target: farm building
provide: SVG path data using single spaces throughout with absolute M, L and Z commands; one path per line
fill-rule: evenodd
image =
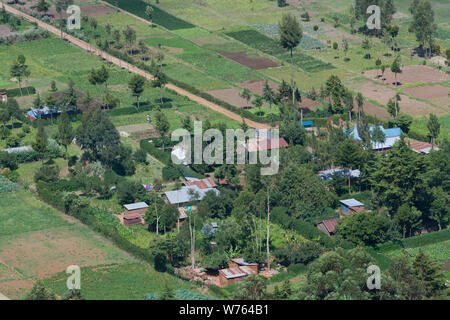
M 203 198 L 208 191 L 212 191 L 219 195 L 219 191 L 215 188 L 200 188 L 196 185 L 189 186 L 183 186 L 180 190 L 169 191 L 165 192 L 165 196 L 170 204 L 185 205 L 196 200 L 191 200 L 192 196 L 191 196 L 190 192 L 197 192 L 199 196 L 198 201 L 203 199 Z
M 125 214 L 123 217 L 123 222 L 124 226 L 128 226 L 141 225 L 143 224 L 142 217 L 139 213 L 132 213 L 128 214 Z
M 194 186 L 194 185 L 200 188 L 201 189 L 211 188 L 215 188 L 217 186 L 215 182 L 214 182 L 212 178 L 199 179 L 193 178 L 187 178 L 187 181 L 184 182 L 184 185 L 187 186 Z
M 126 204 L 123 206 L 125 209 L 125 214 L 139 214 L 140 216 L 144 216 L 148 206 L 145 202 L 139 202 L 137 203 L 130 204 Z
M 0 92 L 0 102 L 6 103 L 8 100 L 7 93 L 5 92 Z
M 364 204 L 352 198 L 353 199 L 350 199 L 340 200 L 341 206 L 341 212 L 345 215 L 349 215 L 358 212 L 366 211 L 364 207 Z
M 252 139 L 248 141 L 249 142 L 244 145 L 245 150 L 250 153 L 255 152 L 269 150 L 277 149 L 281 148 L 285 148 L 289 146 L 285 139 L 284 138 L 280 138 L 278 139 L 266 139 L 268 140 L 260 139 Z
M 338 222 L 338 218 L 334 218 L 332 219 L 324 220 L 318 223 L 317 224 L 317 228 L 322 231 L 326 233 L 329 236 L 331 236 L 335 234 L 335 230 Z
M 432 144 L 425 142 L 418 141 L 413 139 L 408 139 L 409 144 L 412 150 L 420 154 L 429 154 L 432 148 L 437 151 L 439 150 L 438 146 L 432 146 Z
M 228 268 L 219 270 L 219 280 L 220 286 L 227 286 L 241 281 L 245 279 L 248 275 L 253 274 L 258 274 L 258 265 L 255 263 L 247 263 L 244 259 L 240 258 L 230 259 Z
M 385 135 L 385 142 L 372 142 L 372 150 L 378 152 L 382 152 L 390 149 L 400 138 L 403 133 L 400 128 L 390 128 L 386 129 L 382 126 L 378 126 Z M 352 128 L 347 130 L 349 131 L 344 130 L 350 137 L 356 140 L 362 141 L 359 135 L 356 127 Z M 369 131 L 373 131 L 375 126 L 369 127 Z
M 53 109 L 53 110 L 46 106 L 43 107 L 39 109 L 33 108 L 32 108 L 27 112 L 26 117 L 30 119 L 31 120 L 44 119 L 48 119 L 54 117 L 58 117 L 62 111 L 58 109 Z M 67 114 L 73 114 L 74 112 L 73 110 L 69 110 L 68 109 Z

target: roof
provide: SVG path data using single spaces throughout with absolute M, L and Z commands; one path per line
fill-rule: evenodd
M 23 146 L 21 147 L 17 147 L 4 149 L 0 150 L 1 151 L 5 152 L 10 153 L 22 152 L 31 151 L 33 150 L 31 146 Z
M 131 214 L 127 214 L 123 216 L 123 219 L 128 220 L 136 219 L 138 218 L 142 218 L 140 217 L 142 216 L 137 213 L 129 213 Z
M 432 146 L 430 143 L 424 142 L 419 141 L 410 139 L 410 146 L 412 150 L 418 153 L 423 153 L 428 154 L 431 150 Z M 440 149 L 436 146 L 434 146 L 434 150 L 438 150 Z
M 340 200 L 340 204 L 341 203 L 348 207 L 355 207 L 364 206 L 364 204 L 360 202 L 355 199 L 351 198 L 353 199 L 350 199 Z
M 223 274 L 227 279 L 232 279 L 242 277 L 244 277 L 250 274 L 256 274 L 256 272 L 247 266 L 238 266 L 240 267 L 233 268 L 221 269 L 219 272 Z
M 352 211 L 357 212 L 362 212 L 366 210 L 362 207 L 360 206 L 355 207 L 353 206 L 352 206 L 350 207 L 349 207 Z
M 313 126 L 314 125 L 313 121 L 303 121 L 302 124 L 304 126 Z
M 218 224 L 215 222 L 211 222 L 211 226 L 214 228 L 218 228 Z
M 214 191 L 218 196 L 219 192 L 217 189 L 213 188 L 208 188 L 200 189 L 198 186 L 195 185 L 191 186 L 183 186 L 181 189 L 177 190 L 164 192 L 170 204 L 174 204 L 185 203 L 191 201 L 190 199 L 189 190 L 192 190 L 198 192 L 199 196 L 199 200 L 203 199 L 203 198 L 208 191 Z
M 205 178 L 207 179 L 197 180 L 193 180 L 184 182 L 185 186 L 191 186 L 195 185 L 201 189 L 210 188 L 216 187 L 217 186 L 213 180 L 212 178 Z
M 323 177 L 327 177 L 334 174 L 339 173 L 348 176 L 350 171 L 351 178 L 359 178 L 361 173 L 360 174 L 360 170 L 357 169 L 349 171 L 350 170 L 346 169 L 338 168 L 332 168 L 334 169 L 329 169 L 321 171 L 318 172 L 319 175 Z
M 283 148 L 284 146 L 284 148 L 289 146 L 285 139 L 283 138 L 278 138 L 280 139 L 261 140 L 263 139 L 256 140 L 258 139 L 251 139 L 245 146 L 248 152 L 252 152 L 268 150 Z
M 253 266 L 258 264 L 255 263 L 248 263 L 247 261 L 242 258 L 234 258 L 229 260 L 231 260 L 231 261 L 243 266 Z
M 381 126 L 377 126 L 384 132 L 385 136 L 385 142 L 383 143 L 372 142 L 372 149 L 375 150 L 390 148 L 394 145 L 396 141 L 400 139 L 400 137 L 403 133 L 401 129 L 402 128 L 390 128 L 386 129 Z M 343 131 L 348 133 L 351 138 L 361 141 L 362 140 L 359 135 L 356 127 Z M 375 127 L 374 126 L 370 126 L 369 131 L 373 131 Z
M 126 210 L 135 210 L 147 208 L 149 206 L 144 202 L 137 202 L 139 203 L 128 204 L 122 205 L 124 206 Z
M 338 222 L 338 218 L 334 218 L 332 219 L 324 220 L 319 223 L 323 223 L 325 227 L 329 233 L 334 233 Z

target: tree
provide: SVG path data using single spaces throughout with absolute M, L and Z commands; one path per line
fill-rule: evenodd
M 342 47 L 344 51 L 346 57 L 347 53 L 348 49 L 349 49 L 349 44 L 347 39 L 345 37 L 342 41 Z
M 139 100 L 141 95 L 144 91 L 145 79 L 143 76 L 139 75 L 134 75 L 130 80 L 128 84 L 128 86 L 132 94 L 132 96 L 136 98 L 137 104 L 137 108 L 139 111 L 140 104 Z
M 63 11 L 65 11 L 69 6 L 73 4 L 73 0 L 55 0 L 55 5 L 56 11 L 59 15 L 61 20 L 59 24 L 60 26 L 61 38 L 65 39 L 64 38 L 62 29 L 63 25 L 62 19 L 63 21 Z
M 394 221 L 402 228 L 402 234 L 404 239 L 406 236 L 406 231 L 409 230 L 409 235 L 412 236 L 412 230 L 418 226 L 421 222 L 420 217 L 421 219 L 422 213 L 413 206 L 408 205 L 410 204 L 405 203 L 399 207 L 394 217 Z
M 105 85 L 103 97 L 102 102 L 103 100 L 103 104 L 105 104 L 105 97 L 107 96 L 108 92 L 108 82 L 109 76 L 110 78 L 109 72 L 106 68 L 105 65 L 102 65 L 96 73 L 96 82 L 99 84 L 103 84 Z
M 163 98 L 162 93 L 163 89 L 168 82 L 167 76 L 159 69 L 156 73 L 154 77 L 155 77 L 155 80 L 153 82 L 153 87 L 160 88 L 160 99 L 162 105 L 163 103 Z
M 300 42 L 303 35 L 302 29 L 300 28 L 299 23 L 296 17 L 289 13 L 283 13 L 281 21 L 278 24 L 278 29 L 280 36 L 280 45 L 285 49 L 290 50 L 291 61 L 292 75 L 291 79 L 292 99 L 292 103 L 295 104 L 294 72 L 293 49 L 297 47 Z
M 439 230 L 448 225 L 450 221 L 450 198 L 449 194 L 444 191 L 442 187 L 434 187 L 432 190 L 433 200 L 431 204 L 430 210 L 430 214 L 429 216 L 431 220 L 435 221 L 438 225 Z
M 427 123 L 427 127 L 430 135 L 432 139 L 432 147 L 434 148 L 435 143 L 435 139 L 439 136 L 440 130 L 440 124 L 438 119 L 436 115 L 432 113 L 430 113 L 429 119 Z
M 166 115 L 161 111 L 157 111 L 155 115 L 155 128 L 163 139 L 162 138 L 163 144 L 163 150 L 165 149 L 164 146 L 164 140 L 165 136 L 169 133 L 170 128 L 170 124 L 168 120 Z
M 127 42 L 128 48 L 129 50 L 134 43 L 135 43 L 136 39 L 136 31 L 128 25 L 127 25 L 125 30 L 122 31 L 126 44 Z
M 22 90 L 22 82 L 23 78 L 27 77 L 31 74 L 26 63 L 26 59 L 23 55 L 19 55 L 16 60 L 13 64 L 10 69 L 10 74 L 11 76 L 16 78 L 18 82 L 21 95 L 22 96 L 23 95 Z
M 271 116 L 272 114 L 272 104 L 274 104 L 276 100 L 275 93 L 271 87 L 269 86 L 268 81 L 265 81 L 265 83 L 263 89 L 263 98 L 269 105 Z
M 47 0 L 39 0 L 38 5 L 37 3 L 36 9 L 40 12 L 47 12 L 49 8 L 49 4 L 45 1 Z
M 25 298 L 27 300 L 56 300 L 56 296 L 54 292 L 50 289 L 45 286 L 42 281 L 38 280 L 38 281 L 34 283 L 32 288 L 30 292 L 28 292 Z
M 408 133 L 413 120 L 413 118 L 409 115 L 403 113 L 399 113 L 399 114 L 395 120 L 394 123 L 396 126 L 401 128 L 403 132 Z
M 58 142 L 65 147 L 66 152 L 65 153 L 66 159 L 68 155 L 68 154 L 67 150 L 69 145 L 71 144 L 74 137 L 74 134 L 72 126 L 68 115 L 65 108 L 63 107 L 61 111 L 61 115 L 59 119 L 58 128 Z
M 413 15 L 413 21 L 410 30 L 414 32 L 417 40 L 420 44 L 423 49 L 428 42 L 428 48 L 426 51 L 429 49 L 429 54 L 425 54 L 426 57 L 430 57 L 433 43 L 433 39 L 437 31 L 437 26 L 434 21 L 434 13 L 431 4 L 429 0 L 424 0 L 422 1 L 416 1 L 413 3 L 415 6 L 410 8 L 411 12 Z
M 44 129 L 41 119 L 39 119 L 37 131 L 36 135 L 35 140 L 32 144 L 33 151 L 34 150 L 42 154 L 47 150 L 48 142 L 47 136 Z
M 134 203 L 136 201 L 145 199 L 146 195 L 146 189 L 142 185 L 142 184 L 135 181 L 128 181 L 124 180 L 124 181 L 117 183 L 117 197 L 120 204 Z
M 148 5 L 147 4 L 145 11 L 146 16 L 147 16 L 150 21 L 150 28 L 154 27 L 153 26 L 152 22 L 153 16 L 154 11 L 152 6 Z
M 233 294 L 233 299 L 240 300 L 259 300 L 264 299 L 267 295 L 267 285 L 264 277 L 257 275 L 249 275 L 245 280 L 239 283 L 236 289 Z
M 259 113 L 261 113 L 261 108 L 263 104 L 263 98 L 261 96 L 257 96 L 252 103 L 253 103 L 254 107 L 259 109 Z
M 397 117 L 400 110 L 398 104 L 397 104 L 391 99 L 389 99 L 387 105 L 388 112 L 393 118 Z
M 375 63 L 376 64 L 376 68 L 379 69 L 380 69 L 380 68 L 382 64 L 382 63 L 381 59 L 378 58 Z
M 350 139 L 346 139 L 340 145 L 337 150 L 336 155 L 336 163 L 345 167 L 349 169 L 348 178 L 349 193 L 351 193 L 351 170 L 360 164 L 362 156 L 362 152 L 361 147 L 357 142 Z
M 442 265 L 431 260 L 430 255 L 431 254 L 423 252 L 421 248 L 418 253 L 415 257 L 412 263 L 412 266 L 415 274 L 420 283 L 423 285 L 425 297 L 430 298 L 434 296 L 439 296 L 444 291 L 446 287 L 445 282 L 445 277 L 442 271 L 441 272 Z
M 391 70 L 395 75 L 395 84 L 397 87 L 398 83 L 396 79 L 397 75 L 397 74 L 401 72 L 399 57 L 397 57 L 393 62 L 391 66 Z
M 107 149 L 115 150 L 120 144 L 120 137 L 119 133 L 110 120 L 107 114 L 103 112 L 100 108 L 91 108 L 84 114 L 80 125 L 76 131 L 76 143 L 83 149 L 90 150 L 96 158 L 100 156 L 101 152 Z
M 81 290 L 77 289 L 70 289 L 63 295 L 62 300 L 85 300 L 84 296 L 81 294 Z
M 249 89 L 248 88 L 244 88 L 242 92 L 240 93 L 239 94 L 240 97 L 246 100 L 247 104 L 248 105 L 250 101 L 251 97 L 251 93 Z
M 364 98 L 364 97 L 359 91 L 356 96 L 356 100 L 358 108 L 358 118 L 359 122 L 361 118 L 361 113 L 363 112 Z

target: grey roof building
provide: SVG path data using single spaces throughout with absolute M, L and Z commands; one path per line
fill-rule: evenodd
M 218 196 L 219 192 L 216 188 L 204 188 L 202 189 L 195 185 L 191 185 L 193 186 L 184 186 L 180 189 L 179 190 L 169 191 L 165 192 L 165 196 L 166 196 L 170 204 L 181 204 L 186 203 L 191 201 L 191 195 L 189 194 L 189 190 L 191 190 L 198 193 L 199 195 L 199 199 L 197 200 L 202 200 L 205 195 L 208 191 L 214 191 Z
M 148 205 L 144 202 L 139 202 L 137 203 L 130 204 L 126 204 L 125 203 L 124 208 L 129 211 L 134 210 L 143 209 L 148 208 Z

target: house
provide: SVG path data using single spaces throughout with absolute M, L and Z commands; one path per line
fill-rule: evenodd
M 228 268 L 219 270 L 219 283 L 222 287 L 239 282 L 245 279 L 248 275 L 253 274 L 258 274 L 258 265 L 255 263 L 247 263 L 244 259 L 240 258 L 234 258 L 229 261 Z
M 125 214 L 123 217 L 123 225 L 126 226 L 143 225 L 143 221 L 142 216 L 138 213 L 131 213 L 129 214 Z
M 318 172 L 318 174 L 321 178 L 322 180 L 326 181 L 326 180 L 331 178 L 335 174 L 341 174 L 348 177 L 350 173 L 350 175 L 352 180 L 355 180 L 359 178 L 361 173 L 360 174 L 360 170 L 357 169 L 353 170 L 338 168 L 333 168 L 331 169 L 323 170 Z
M 281 148 L 285 148 L 289 146 L 285 139 L 284 138 L 281 138 L 277 139 L 251 139 L 244 145 L 244 149 L 249 153 L 261 151 L 277 149 Z
M 26 117 L 30 119 L 31 120 L 44 119 L 48 119 L 54 117 L 58 117 L 62 111 L 58 109 L 51 109 L 47 106 L 43 106 L 41 109 L 32 108 L 27 112 Z M 67 114 L 74 114 L 74 110 L 69 110 L 68 109 Z
M 410 146 L 412 150 L 420 154 L 429 154 L 432 148 L 437 151 L 439 150 L 438 146 L 432 146 L 432 144 L 425 142 L 423 142 L 408 138 L 408 141 Z
M 187 181 L 184 182 L 184 185 L 187 186 L 194 186 L 194 185 L 200 188 L 201 189 L 214 188 L 217 186 L 215 182 L 214 182 L 212 178 L 199 179 L 193 178 L 186 178 Z
M 164 193 L 167 199 L 170 204 L 185 205 L 189 203 L 194 201 L 198 201 L 203 199 L 207 192 L 212 191 L 218 195 L 220 191 L 215 188 L 200 188 L 196 185 L 192 185 L 188 186 L 183 186 L 180 190 L 168 191 Z M 192 196 L 191 196 L 190 192 L 196 192 L 199 196 L 197 200 L 192 200 Z
M 388 150 L 393 147 L 393 146 L 400 138 L 403 133 L 400 128 L 390 128 L 386 129 L 381 126 L 377 126 L 383 132 L 385 136 L 385 140 L 383 143 L 379 142 L 372 142 L 372 150 L 378 152 L 382 152 Z M 357 127 L 355 127 L 347 130 L 344 130 L 350 138 L 357 140 L 362 141 L 358 133 Z M 374 126 L 370 126 L 368 131 L 372 132 L 375 128 Z
M 365 212 L 364 204 L 352 198 L 353 199 L 350 199 L 340 200 L 341 206 L 341 210 L 342 214 L 347 215 L 349 215 L 358 212 Z
M 7 93 L 5 92 L 0 92 L 0 102 L 6 103 L 8 100 Z
M 326 233 L 329 236 L 331 236 L 335 234 L 335 230 L 338 222 L 338 218 L 332 218 L 334 219 L 329 219 L 321 221 L 322 222 L 317 223 L 317 228 L 322 231 Z
M 123 206 L 125 209 L 125 214 L 139 214 L 140 216 L 144 216 L 148 207 L 148 205 L 144 202 L 140 202 L 131 204 L 126 204 Z

